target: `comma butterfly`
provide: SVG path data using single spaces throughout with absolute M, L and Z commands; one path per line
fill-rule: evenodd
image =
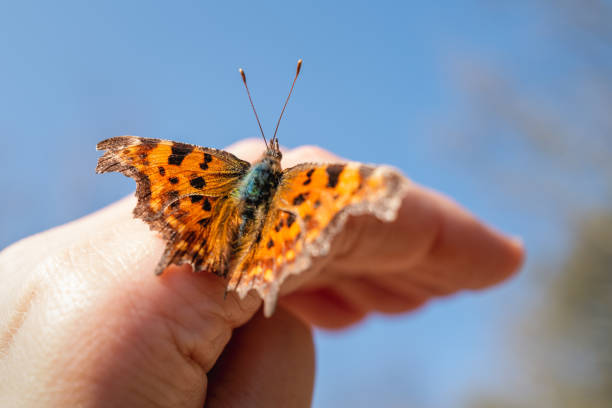
M 196 271 L 207 270 L 227 278 L 227 290 L 235 290 L 243 298 L 250 289 L 255 289 L 265 302 L 264 312 L 267 317 L 273 313 L 281 284 L 288 276 L 299 273 L 309 267 L 313 256 L 323 256 L 328 252 L 331 239 L 344 226 L 347 216 L 370 213 L 385 221 L 393 221 L 408 184 L 406 179 L 395 169 L 385 166 L 373 166 L 356 163 L 320 164 L 304 163 L 282 170 L 281 153 L 276 132 L 303 62 L 299 60 L 295 77 L 272 138 L 267 144 L 262 158 L 252 165 L 225 151 L 171 141 L 129 136 L 114 137 L 100 142 L 96 149 L 107 151 L 99 158 L 96 173 L 117 171 L 137 181 L 135 216 L 145 221 L 152 230 L 159 231 L 168 243 L 155 272 L 160 275 L 169 264 L 190 263 Z M 262 134 L 262 129 L 249 92 L 244 71 L 239 69 Z

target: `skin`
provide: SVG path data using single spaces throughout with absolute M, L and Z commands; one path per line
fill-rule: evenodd
M 287 282 L 276 313 L 268 320 L 260 315 L 261 301 L 252 293 L 241 300 L 231 291 L 224 301 L 224 281 L 211 273 L 192 274 L 189 266 L 170 266 L 160 278 L 152 274 L 163 250 L 164 242 L 141 221 L 131 218 L 135 199 L 124 199 L 89 216 L 20 241 L 0 252 L 0 406 L 127 406 L 150 407 L 253 406 L 310 406 L 314 374 L 314 351 L 311 331 L 314 326 L 337 330 L 353 324 L 372 313 L 404 313 L 419 308 L 430 299 L 468 289 L 479 290 L 504 281 L 519 269 L 524 257 L 521 241 L 506 237 L 480 222 L 450 199 L 414 184 L 405 198 L 395 223 L 383 223 L 371 217 L 352 218 L 334 242 L 329 256 L 317 260 L 309 272 Z M 314 147 L 302 147 L 284 153 L 284 167 L 307 161 L 340 161 L 330 153 Z M 255 161 L 263 150 L 263 142 L 247 140 L 227 148 L 239 157 Z

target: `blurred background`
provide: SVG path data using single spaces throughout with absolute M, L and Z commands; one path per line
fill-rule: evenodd
M 97 141 L 126 133 L 220 148 L 245 137 L 258 137 L 258 130 L 236 68 L 244 67 L 265 130 L 271 132 L 289 87 L 298 57 L 304 59 L 303 71 L 279 131 L 281 143 L 288 147 L 314 143 L 352 160 L 394 164 L 415 181 L 445 193 L 495 227 L 524 239 L 529 255 L 521 274 L 503 285 L 482 293 L 465 293 L 432 302 L 415 313 L 395 317 L 375 316 L 344 332 L 316 332 L 317 372 L 314 407 L 473 407 L 477 408 L 566 407 L 612 407 L 612 3 L 604 0 L 534 0 L 500 1 L 468 0 L 443 6 L 425 2 L 263 2 L 39 1 L 3 2 L 0 7 L 0 249 L 30 234 L 73 220 L 133 192 L 134 182 L 120 175 L 94 175 Z

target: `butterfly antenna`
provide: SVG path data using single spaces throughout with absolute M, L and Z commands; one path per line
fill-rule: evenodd
M 248 97 L 254 113 L 263 138 L 266 145 L 266 148 L 268 148 L 268 144 L 265 137 L 262 127 L 255 108 L 253 103 L 249 89 L 246 81 L 246 77 L 243 69 L 239 68 L 240 73 L 247 92 Z
M 293 90 L 296 81 L 300 72 L 302 63 L 302 59 L 299 59 L 297 63 L 297 67 L 295 76 L 291 86 L 290 91 L 287 97 L 284 105 L 278 120 L 273 137 L 271 140 L 277 140 L 276 136 L 279 126 L 281 120 Z

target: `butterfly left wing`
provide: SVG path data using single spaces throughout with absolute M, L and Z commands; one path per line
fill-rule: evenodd
M 143 219 L 153 230 L 161 232 L 167 242 L 166 250 L 156 269 L 158 275 L 170 264 L 191 263 L 195 269 L 207 269 L 220 274 L 226 274 L 231 252 L 231 243 L 234 238 L 239 221 L 237 199 L 231 194 L 251 165 L 225 151 L 169 141 L 121 135 L 98 143 L 97 150 L 107 150 L 98 161 L 96 172 L 101 173 L 116 171 L 136 180 L 138 202 L 134 212 L 135 217 Z
M 231 275 L 228 290 L 236 289 L 242 297 L 252 288 L 257 290 L 265 302 L 264 312 L 269 317 L 273 312 L 281 283 L 290 275 L 299 273 L 310 266 L 312 257 L 327 255 L 333 236 L 342 229 L 348 215 L 372 214 L 384 221 L 393 221 L 408 186 L 408 180 L 396 170 L 385 166 L 370 166 L 357 163 L 340 164 L 302 164 L 285 170 L 280 184 L 266 218 L 261 234 L 256 241 L 231 268 Z

